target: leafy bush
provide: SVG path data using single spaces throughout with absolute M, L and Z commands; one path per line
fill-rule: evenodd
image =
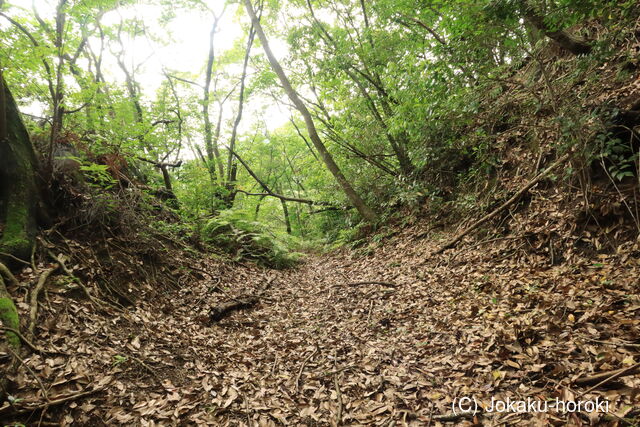
M 202 238 L 204 242 L 217 247 L 234 256 L 236 260 L 247 259 L 253 260 L 272 268 L 285 268 L 293 266 L 300 259 L 300 254 L 293 252 L 289 249 L 294 243 L 290 237 L 285 235 L 277 235 L 269 231 L 264 224 L 245 219 L 236 212 L 229 210 L 221 211 L 218 216 L 208 221 L 202 230 Z

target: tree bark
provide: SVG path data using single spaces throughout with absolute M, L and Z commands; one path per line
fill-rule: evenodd
M 250 0 L 244 0 L 244 4 L 272 68 L 278 77 L 286 93 L 296 108 L 303 116 L 311 141 L 328 169 L 332 174 L 350 201 L 365 220 L 372 223 L 376 221 L 376 213 L 369 207 L 365 203 L 346 178 L 336 163 L 319 136 L 309 110 L 293 88 L 284 71 L 271 50 L 268 41 L 254 10 Z
M 0 71 L 0 223 L 4 226 L 2 236 L 0 240 L 0 251 L 4 252 L 25 260 L 29 260 L 34 242 L 37 227 L 36 219 L 38 196 L 36 177 L 37 160 L 29 136 L 20 116 L 17 106 L 8 88 Z
M 220 110 L 218 116 L 215 139 L 212 130 L 211 120 L 209 116 L 210 96 L 210 90 L 212 78 L 212 70 L 215 59 L 214 44 L 215 35 L 219 21 L 220 16 L 214 16 L 214 21 L 211 28 L 209 38 L 209 48 L 205 73 L 205 84 L 203 88 L 202 111 L 204 126 L 205 145 L 208 161 L 208 167 L 212 182 L 212 185 L 217 180 L 221 186 L 224 181 L 224 168 L 222 162 L 221 155 L 218 149 L 218 140 L 220 131 L 222 116 L 222 105 L 220 105 Z
M 586 54 L 591 53 L 591 46 L 585 41 L 563 30 L 550 30 L 543 18 L 531 5 L 525 3 L 523 12 L 525 20 L 529 22 L 534 27 L 551 39 L 556 42 L 559 46 L 575 55 Z

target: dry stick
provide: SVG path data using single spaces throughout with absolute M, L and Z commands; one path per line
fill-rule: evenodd
M 334 383 L 336 391 L 337 401 L 338 406 L 337 409 L 336 422 L 336 426 L 342 425 L 342 419 L 343 405 L 341 392 L 338 379 L 338 374 L 337 372 L 334 376 Z
M 307 364 L 309 360 L 315 356 L 319 351 L 319 348 L 316 344 L 316 347 L 312 353 L 304 360 L 300 368 L 295 380 L 295 391 L 299 393 L 299 385 L 302 374 L 306 364 Z
M 624 347 L 622 346 L 631 347 L 640 347 L 640 344 L 633 343 L 626 341 L 622 340 L 619 342 L 600 340 L 590 338 L 583 335 L 576 335 L 580 338 L 587 341 L 597 343 L 610 345 Z
M 473 412 L 462 412 L 458 413 L 452 413 L 440 415 L 433 415 L 432 421 L 445 422 L 450 422 L 457 421 L 464 418 L 472 418 L 475 416 Z
M 38 281 L 36 286 L 31 293 L 30 298 L 30 311 L 28 331 L 29 335 L 33 337 L 37 319 L 38 311 L 38 300 L 39 294 L 44 287 L 45 283 L 48 278 L 58 267 L 58 264 L 56 266 L 48 269 L 43 272 L 40 277 Z
M 607 372 L 588 377 L 580 378 L 574 382 L 578 385 L 584 385 L 600 380 L 602 377 L 603 379 L 596 384 L 585 391 L 579 394 L 577 398 L 579 398 L 601 386 L 608 382 L 621 377 L 632 375 L 636 373 L 640 372 L 640 362 L 626 368 Z
M 434 254 L 439 254 L 454 246 L 467 235 L 481 225 L 495 217 L 502 211 L 514 203 L 526 192 L 541 180 L 550 172 L 562 164 L 571 157 L 571 153 L 567 153 L 562 156 L 546 169 L 535 177 L 519 190 L 508 200 L 500 206 L 490 213 L 486 215 L 468 227 L 444 245 L 434 252 Z

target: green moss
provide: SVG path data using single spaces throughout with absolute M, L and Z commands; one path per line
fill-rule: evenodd
M 0 297 L 0 319 L 5 326 L 18 330 L 19 328 L 19 319 L 16 307 L 11 298 L 5 297 Z M 20 348 L 20 340 L 18 336 L 12 332 L 6 332 L 6 337 L 8 342 L 11 347 L 16 348 Z

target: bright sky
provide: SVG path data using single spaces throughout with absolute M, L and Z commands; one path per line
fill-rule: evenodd
M 160 23 L 163 10 L 161 6 L 145 4 L 145 0 L 139 0 L 135 6 L 123 8 L 105 14 L 102 20 L 103 25 L 119 24 L 121 15 L 124 19 L 137 17 L 142 19 L 144 23 L 156 37 L 167 41 L 166 45 L 152 41 L 145 37 L 125 41 L 128 65 L 144 63 L 136 75 L 136 80 L 141 84 L 144 95 L 150 100 L 164 78 L 162 71 L 163 67 L 171 70 L 190 73 L 198 83 L 204 83 L 203 72 L 207 57 L 209 45 L 209 34 L 213 20 L 210 13 L 197 10 L 176 9 L 174 18 L 163 28 Z M 270 98 L 252 97 L 246 102 L 240 131 L 250 129 L 257 122 L 264 122 L 269 130 L 275 129 L 287 122 L 291 114 L 286 106 L 278 105 Z M 228 5 L 218 26 L 218 31 L 215 37 L 215 52 L 217 56 L 230 49 L 243 35 L 239 19 L 247 20 L 244 10 L 238 11 L 238 5 Z M 109 81 L 124 82 L 124 76 L 113 57 L 107 50 L 103 67 Z M 57 0 L 34 0 L 40 15 L 47 18 L 54 17 Z M 31 13 L 31 0 L 14 0 L 8 2 L 12 7 L 9 13 L 16 13 L 18 9 L 23 9 L 23 13 Z M 288 54 L 286 42 L 271 37 L 270 43 L 275 53 L 280 59 Z M 225 120 L 232 121 L 237 107 L 237 91 L 225 106 Z M 219 15 L 225 6 L 223 0 L 210 0 L 208 4 Z M 252 54 L 261 53 L 261 47 L 254 42 Z M 212 105 L 211 115 L 214 122 L 217 114 L 216 106 Z M 89 40 L 96 49 L 99 45 L 97 40 Z M 237 65 L 234 70 L 241 69 Z

